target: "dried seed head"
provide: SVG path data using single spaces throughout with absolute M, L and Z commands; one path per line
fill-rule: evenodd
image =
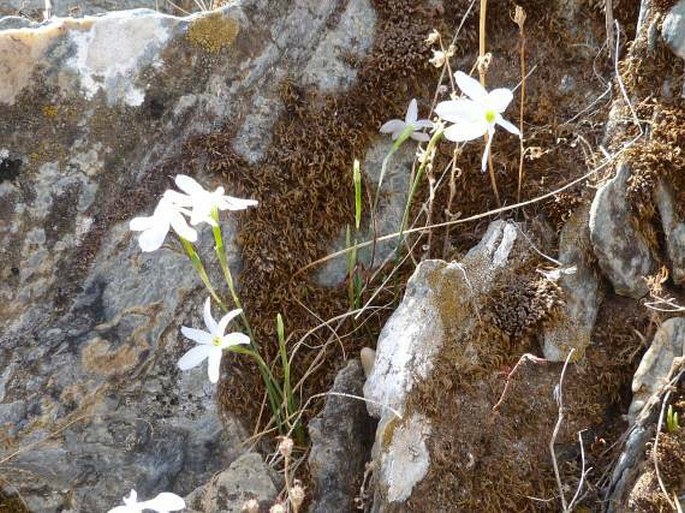
M 440 50 L 433 50 L 433 57 L 428 61 L 437 68 L 441 68 L 445 63 L 447 58 L 446 53 Z
M 527 16 L 525 11 L 521 6 L 517 5 L 516 5 L 514 14 L 513 19 L 514 22 L 522 29 L 525 22 Z
M 290 489 L 289 494 L 290 500 L 292 504 L 294 509 L 297 511 L 303 503 L 305 498 L 305 490 L 297 480 L 294 486 Z
M 281 440 L 279 444 L 278 449 L 279 453 L 285 458 L 289 458 L 292 453 L 293 447 L 294 447 L 294 443 L 292 439 L 288 437 L 281 437 Z
M 278 503 L 276 504 L 275 504 L 270 508 L 269 513 L 286 513 L 286 509 L 285 508 L 282 504 Z
M 433 29 L 424 41 L 429 46 L 439 41 L 441 36 L 440 36 L 439 32 L 435 29 Z
M 241 509 L 242 513 L 259 513 L 259 505 L 258 501 L 254 499 L 250 499 L 250 500 L 244 503 Z

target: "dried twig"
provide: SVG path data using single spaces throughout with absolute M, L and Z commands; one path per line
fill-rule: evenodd
M 613 0 L 605 0 L 605 19 L 606 37 L 607 45 L 610 55 L 610 59 L 614 60 L 619 51 L 614 51 L 614 37 L 613 28 L 614 24 L 613 9 Z
M 493 406 L 492 411 L 497 411 L 503 402 L 506 394 L 508 390 L 512 379 L 519 366 L 525 361 L 530 361 L 537 364 L 548 363 L 548 361 L 544 359 L 529 353 L 524 353 L 519 359 L 507 376 L 504 388 L 500 397 L 496 404 Z
M 554 446 L 564 418 L 564 413 L 565 409 L 563 403 L 563 382 L 568 365 L 572 356 L 576 348 L 572 348 L 566 358 L 560 377 L 559 382 L 555 388 L 554 393 L 558 407 L 558 414 L 557 419 L 549 445 L 549 449 L 552 457 L 553 467 L 562 503 L 563 513 L 570 512 L 569 505 L 566 500 L 564 490 L 564 486 L 560 474 L 555 451 Z
M 661 475 L 660 468 L 658 463 L 657 450 L 667 403 L 672 391 L 672 387 L 679 381 L 685 371 L 681 370 L 666 386 L 666 392 L 663 397 L 656 431 L 655 439 L 651 454 L 656 475 L 659 486 L 670 506 L 677 511 L 676 504 L 669 495 Z
M 526 18 L 526 14 L 524 9 L 518 5 L 516 5 L 513 21 L 518 25 L 519 29 L 520 46 L 519 57 L 520 55 L 521 81 L 519 123 L 520 139 L 519 137 L 520 147 L 520 152 L 518 176 L 517 198 L 517 202 L 521 202 L 521 193 L 523 178 L 523 168 L 525 151 L 523 139 L 523 120 L 524 118 L 526 69 L 525 58 L 525 38 L 524 25 Z

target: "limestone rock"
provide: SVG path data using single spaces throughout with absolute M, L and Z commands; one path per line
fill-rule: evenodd
M 667 383 L 670 378 L 669 374 L 676 358 L 682 358 L 685 353 L 685 318 L 671 318 L 663 322 L 655 335 L 650 347 L 644 355 L 634 375 L 632 384 L 633 398 L 629 410 L 629 417 L 633 422 L 637 415 L 644 406 L 647 400 L 655 394 Z
M 409 498 L 414 486 L 426 476 L 430 466 L 430 456 L 426 444 L 426 439 L 431 435 L 431 425 L 429 419 L 415 412 L 410 418 L 398 423 L 396 419 L 389 419 L 388 423 L 397 423 L 396 427 L 389 430 L 387 425 L 381 427 L 384 433 L 391 433 L 390 439 L 384 447 L 382 451 L 378 451 L 377 457 L 380 486 L 385 493 L 388 503 L 400 503 Z M 374 511 L 380 511 L 382 502 L 377 500 L 374 504 Z
M 632 226 L 626 198 L 626 183 L 630 173 L 630 167 L 624 163 L 619 166 L 616 175 L 598 190 L 592 203 L 589 223 L 591 240 L 600 268 L 613 285 L 615 292 L 621 295 L 637 298 L 644 296 L 648 291 L 644 278 L 649 274 L 653 267 L 653 260 L 644 237 Z
M 247 0 L 231 3 L 219 11 L 180 18 L 144 9 L 80 18 L 56 18 L 40 25 L 16 18 L 0 19 L 0 69 L 9 70 L 0 81 L 0 282 L 0 459 L 18 450 L 3 466 L 3 475 L 34 511 L 108 511 L 133 487 L 145 498 L 166 490 L 183 496 L 229 465 L 242 451 L 243 429 L 238 418 L 220 418 L 216 406 L 216 387 L 208 384 L 205 367 L 179 373 L 175 363 L 189 345 L 179 334 L 179 325 L 201 325 L 200 307 L 205 296 L 179 246 L 170 237 L 159 251 L 142 255 L 127 225 L 132 217 L 150 214 L 160 194 L 172 185 L 169 176 L 184 171 L 208 187 L 222 186 L 200 169 L 201 163 L 188 163 L 179 158 L 184 143 L 228 125 L 236 131 L 235 152 L 257 161 L 268 144 L 274 120 L 280 110 L 279 78 L 304 75 L 330 65 L 327 87 L 343 87 L 355 80 L 352 68 L 331 64 L 349 51 L 358 54 L 370 46 L 375 14 L 370 2 Z M 223 225 L 229 262 L 236 272 L 240 266 L 233 238 L 237 227 L 227 219 Z M 208 231 L 199 235 L 205 249 L 212 249 Z
M 664 20 L 662 28 L 662 36 L 664 40 L 674 53 L 685 60 L 685 0 L 679 0 L 669 11 Z
M 263 461 L 261 456 L 256 453 L 248 453 L 239 457 L 225 470 L 212 478 L 209 482 L 195 490 L 185 498 L 187 507 L 190 512 L 215 513 L 241 513 L 243 505 L 251 499 L 257 500 L 262 508 L 266 509 L 273 504 L 278 492 L 271 477 L 269 468 Z
M 685 220 L 678 219 L 678 215 L 675 209 L 674 193 L 670 186 L 663 181 L 661 181 L 658 186 L 656 193 L 657 205 L 661 219 L 666 241 L 667 251 L 670 262 L 671 272 L 671 276 L 675 284 L 682 285 L 685 281 Z
M 429 377 L 446 344 L 460 355 L 458 367 L 465 372 L 479 364 L 479 345 L 471 336 L 478 322 L 479 312 L 500 278 L 511 273 L 531 257 L 526 245 L 518 244 L 518 227 L 512 223 L 497 221 L 492 223 L 479 244 L 470 250 L 460 263 L 431 260 L 421 261 L 408 283 L 403 300 L 381 331 L 377 347 L 375 363 L 364 387 L 369 413 L 380 418 L 373 449 L 375 488 L 373 512 L 400 511 L 414 488 L 429 472 L 431 460 L 426 444 L 433 431 L 433 422 L 420 410 L 407 411 L 407 399 L 410 393 Z
M 403 301 L 384 326 L 379 337 L 374 368 L 364 387 L 364 395 L 370 402 L 366 404 L 370 414 L 377 417 L 394 415 L 393 410 L 402 414 L 404 399 L 418 380 L 425 379 L 432 368 L 434 359 L 441 349 L 445 333 L 439 312 L 444 308 L 442 293 L 447 286 L 460 301 L 459 305 L 449 305 L 450 310 L 460 317 L 453 320 L 455 326 L 460 326 L 460 336 L 468 332 L 474 322 L 470 301 L 476 294 L 486 294 L 492 285 L 492 277 L 507 265 L 510 253 L 517 238 L 517 228 L 514 224 L 498 221 L 491 224 L 481 242 L 469 251 L 462 263 L 428 260 L 420 263 L 408 283 Z
M 354 500 L 358 492 L 364 472 L 364 467 L 369 457 L 373 440 L 374 424 L 368 416 L 363 402 L 360 398 L 365 376 L 359 360 L 352 360 L 337 374 L 331 393 L 346 394 L 357 398 L 329 395 L 324 410 L 310 422 L 308 427 L 312 445 L 308 461 L 309 469 L 315 485 L 312 507 L 308 510 L 313 513 L 333 513 L 353 510 Z
M 588 259 L 591 250 L 588 223 L 589 212 L 585 206 L 572 215 L 562 229 L 559 246 L 559 261 L 564 265 L 557 283 L 563 288 L 565 305 L 559 320 L 544 329 L 543 353 L 546 359 L 553 361 L 564 361 L 570 349 L 575 348 L 579 357 L 591 343 L 591 337 L 600 302 L 599 279 Z
M 120 11 L 141 8 L 153 9 L 169 14 L 183 14 L 180 10 L 174 7 L 168 1 L 154 0 L 51 0 L 51 15 L 58 17 L 81 17 L 87 15 L 102 14 L 111 11 Z M 36 21 L 44 21 L 45 0 L 4 0 L 0 5 L 0 16 L 21 16 Z M 191 11 L 197 9 L 191 1 L 189 6 L 187 0 L 173 3 L 186 10 Z

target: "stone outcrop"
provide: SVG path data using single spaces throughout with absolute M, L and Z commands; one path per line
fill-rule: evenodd
M 0 118 L 0 291 L 0 453 L 4 476 L 33 512 L 106 511 L 133 487 L 144 498 L 165 490 L 185 495 L 231 464 L 243 451 L 241 444 L 246 435 L 238 419 L 218 416 L 215 387 L 208 383 L 204 368 L 180 374 L 175 363 L 189 345 L 179 334 L 179 325 L 201 325 L 198 307 L 205 297 L 180 247 L 169 238 L 162 250 L 142 255 L 127 225 L 132 217 L 150 214 L 161 192 L 172 185 L 170 176 L 185 171 L 208 187 L 225 186 L 178 159 L 185 142 L 229 125 L 235 130 L 234 151 L 252 163 L 260 159 L 269 143 L 273 124 L 283 110 L 277 86 L 286 75 L 301 77 L 302 83 L 329 92 L 346 89 L 355 79 L 355 70 L 340 55 L 362 55 L 373 42 L 376 14 L 368 1 L 235 1 L 221 10 L 181 18 L 143 9 L 76 18 L 54 18 L 38 25 L 21 18 L 2 18 L 0 27 Z M 224 224 L 230 265 L 237 271 L 240 265 L 232 239 L 236 223 L 226 216 Z M 202 249 L 211 250 L 209 232 L 200 235 Z M 56 14 L 64 14 L 65 2 L 55 2 Z

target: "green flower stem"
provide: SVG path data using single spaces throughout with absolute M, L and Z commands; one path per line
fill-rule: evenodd
M 283 399 L 283 392 L 279 387 L 270 369 L 258 352 L 252 349 L 239 346 L 232 346 L 230 350 L 237 353 L 247 355 L 253 358 L 256 362 L 258 366 L 264 382 L 267 388 L 267 394 L 272 411 L 280 430 L 282 430 L 284 424 L 281 413 L 281 406 Z
M 287 356 L 287 351 L 284 324 L 280 312 L 277 316 L 277 331 L 279 346 L 279 350 L 284 374 L 283 385 L 283 404 L 286 414 L 285 422 L 294 432 L 296 441 L 303 446 L 305 442 L 305 437 L 302 425 L 298 422 L 293 426 L 289 420 L 297 411 L 295 399 L 293 394 L 291 382 L 291 367 L 290 362 Z
M 236 308 L 243 309 L 242 304 L 236 290 L 230 269 L 227 261 L 219 219 L 218 209 L 214 207 L 211 214 L 216 224 L 212 229 L 215 242 L 215 251 L 226 282 L 233 300 Z M 252 345 L 257 349 L 260 348 L 255 338 L 244 310 L 241 313 L 241 318 L 251 340 Z
M 190 259 L 193 267 L 203 283 L 213 298 L 225 312 L 227 311 L 227 307 L 221 300 L 217 294 L 210 281 L 203 264 L 193 245 L 187 240 L 181 237 L 179 237 L 183 247 Z
M 396 140 L 388 153 L 383 160 L 380 174 L 372 209 L 372 216 L 375 216 L 377 205 L 378 202 L 382 184 L 386 172 L 387 164 L 392 156 L 411 135 L 416 130 L 412 125 L 408 125 L 400 134 Z
M 413 199 L 427 164 L 430 159 L 430 155 L 442 136 L 444 130 L 437 130 L 430 140 L 425 153 L 425 158 L 418 169 L 415 177 L 410 189 L 401 224 L 398 239 L 398 243 L 396 249 L 397 252 L 403 242 L 404 231 L 406 227 Z

